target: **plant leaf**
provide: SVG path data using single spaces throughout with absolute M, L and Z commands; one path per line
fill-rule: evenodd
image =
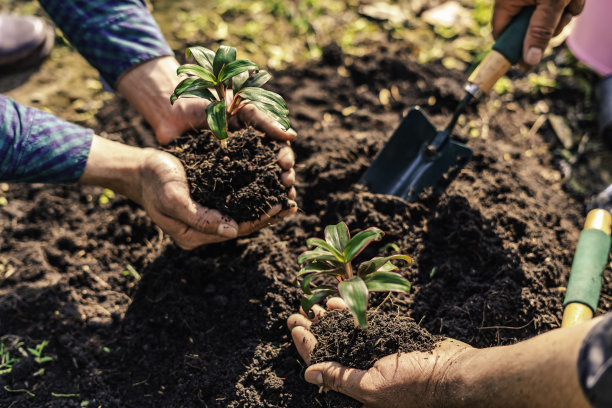
M 411 287 L 410 283 L 400 275 L 396 273 L 390 272 L 377 271 L 364 278 L 365 283 L 369 291 L 384 291 L 409 292 Z
M 256 101 L 250 101 L 250 100 L 246 102 L 255 106 L 255 107 L 269 116 L 274 120 L 280 124 L 286 129 L 291 129 L 291 124 L 286 114 L 280 109 L 276 106 Z
M 301 299 L 301 306 L 303 310 L 308 316 L 310 318 L 314 318 L 314 313 L 312 313 L 310 309 L 311 309 L 313 305 L 319 302 L 329 295 L 336 293 L 336 289 L 329 287 L 320 287 L 313 291 L 312 295 L 308 295 Z
M 368 297 L 368 289 L 364 280 L 358 277 L 353 277 L 353 278 L 340 282 L 338 286 L 339 293 L 345 302 L 350 312 L 351 312 L 362 329 L 367 329 L 367 321 L 366 312 Z
M 325 228 L 324 237 L 325 235 L 325 240 L 340 252 L 343 252 L 345 247 L 350 240 L 350 236 L 349 231 L 347 226 L 343 221 L 335 225 L 329 225 Z
M 240 90 L 240 94 L 243 99 L 247 99 L 253 101 L 262 102 L 266 104 L 270 104 L 278 107 L 278 109 L 286 115 L 288 115 L 289 111 L 283 98 L 279 95 L 275 93 L 261 88 L 251 87 L 245 87 Z
M 179 83 L 170 98 L 170 103 L 172 104 L 180 97 L 198 97 L 213 101 L 217 100 L 216 96 L 208 89 L 211 83 L 203 80 L 200 78 L 195 78 L 191 77 L 185 79 Z
M 220 72 L 218 76 L 219 81 L 225 81 L 243 72 L 247 71 L 251 69 L 256 70 L 260 68 L 254 62 L 247 60 L 236 60 L 225 65 Z
M 389 260 L 396 259 L 400 259 L 406 261 L 409 266 L 412 262 L 412 257 L 405 255 L 398 254 L 385 257 L 376 257 L 364 262 L 359 265 L 358 270 L 358 275 L 362 277 L 379 270 L 390 271 L 398 268 Z
M 310 250 L 303 253 L 298 257 L 298 264 L 300 265 L 313 260 L 320 261 L 325 261 L 338 262 L 335 256 L 329 252 L 322 248 L 315 248 L 314 250 Z
M 297 273 L 296 277 L 306 274 L 310 273 L 323 272 L 335 275 L 334 271 L 339 271 L 339 274 L 342 274 L 342 267 L 340 266 L 331 265 L 326 262 L 316 262 L 316 261 L 309 264 L 304 267 Z
M 214 59 L 215 53 L 211 50 L 207 48 L 200 46 L 194 46 L 186 49 L 185 54 L 188 59 L 192 54 L 198 64 L 208 70 L 208 71 L 213 72 L 213 68 L 212 64 Z
M 315 238 L 311 238 L 307 240 L 307 246 L 316 246 L 321 247 L 325 249 L 335 256 L 335 257 L 338 262 L 345 263 L 344 257 L 341 251 L 338 250 L 331 245 L 323 239 Z
M 362 251 L 373 241 L 379 241 L 384 235 L 383 231 L 378 228 L 374 227 L 369 228 L 360 232 L 353 237 L 346 246 L 343 253 L 345 260 L 349 262 Z
M 207 121 L 211 130 L 219 140 L 227 139 L 227 126 L 225 106 L 225 100 L 212 102 L 206 108 Z
M 245 71 L 233 77 L 232 82 L 232 88 L 235 96 L 239 91 L 244 85 L 249 78 L 249 72 Z
M 217 51 L 214 57 L 213 62 L 213 72 L 215 76 L 219 76 L 219 74 L 224 66 L 236 60 L 236 48 L 227 46 L 221 45 Z
M 177 70 L 177 75 L 183 74 L 194 75 L 199 77 L 205 81 L 213 83 L 213 85 L 218 84 L 217 79 L 213 73 L 200 66 L 193 64 L 187 64 L 180 66 Z
M 305 276 L 301 284 L 301 287 L 304 293 L 308 295 L 311 295 L 312 293 L 310 289 L 310 283 L 312 279 L 316 276 L 317 276 L 322 272 L 316 272 L 318 273 L 313 273 L 309 275 Z
M 266 71 L 262 70 L 261 70 L 255 74 L 254 75 L 249 77 L 244 85 L 246 87 L 253 87 L 258 88 L 270 80 L 272 76 Z

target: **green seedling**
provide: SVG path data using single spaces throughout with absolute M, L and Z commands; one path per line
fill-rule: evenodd
M 19 361 L 20 359 L 15 357 L 11 357 L 10 352 L 5 346 L 4 342 L 0 342 L 0 375 L 9 374 L 12 370 L 13 364 Z
M 197 64 L 187 64 L 180 66 L 177 70 L 177 75 L 186 74 L 190 76 L 179 83 L 170 98 L 171 105 L 179 98 L 191 97 L 208 99 L 211 103 L 206 107 L 206 119 L 211 130 L 220 142 L 222 148 L 226 148 L 228 134 L 227 127 L 229 120 L 248 104 L 252 105 L 269 116 L 287 130 L 291 127 L 288 117 L 289 112 L 283 98 L 276 93 L 260 88 L 272 77 L 269 73 L 262 70 L 254 63 L 248 60 L 236 60 L 236 48 L 221 45 L 216 53 L 209 49 L 201 46 L 190 47 L 185 50 L 187 58 L 193 56 Z
M 43 352 L 44 348 L 48 345 L 48 341 L 44 340 L 41 343 L 34 348 L 27 348 L 28 352 L 33 356 L 34 356 L 34 360 L 38 363 L 41 364 L 52 361 L 53 359 L 52 357 L 48 356 L 43 356 Z
M 304 293 L 301 303 L 302 308 L 310 317 L 314 317 L 311 307 L 331 295 L 339 295 L 344 301 L 355 320 L 355 324 L 367 330 L 367 318 L 366 314 L 369 292 L 387 291 L 398 292 L 409 292 L 411 283 L 394 271 L 399 268 L 390 261 L 395 260 L 402 260 L 411 265 L 413 259 L 406 255 L 399 254 L 381 257 L 375 257 L 360 264 L 355 272 L 350 262 L 359 254 L 373 241 L 380 241 L 385 233 L 376 227 L 371 227 L 358 233 L 351 239 L 348 227 L 343 221 L 335 225 L 330 225 L 325 228 L 324 235 L 325 239 L 311 238 L 307 240 L 307 245 L 315 248 L 305 252 L 299 256 L 298 263 L 302 268 L 297 275 Z M 334 276 L 338 282 L 334 285 L 314 285 L 312 281 L 316 278 Z

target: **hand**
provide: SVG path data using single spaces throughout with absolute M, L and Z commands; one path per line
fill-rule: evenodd
M 192 249 L 200 245 L 218 242 L 250 234 L 260 229 L 277 222 L 283 218 L 296 212 L 297 206 L 294 201 L 290 201 L 290 209 L 283 210 L 281 205 L 275 205 L 257 221 L 238 223 L 216 210 L 203 207 L 193 201 L 190 197 L 188 185 L 183 167 L 178 159 L 172 155 L 153 149 L 147 149 L 145 159 L 140 168 L 139 183 L 141 187 L 134 190 L 141 193 L 130 198 L 142 205 L 155 223 L 172 236 L 175 242 L 184 249 Z M 292 187 L 294 198 L 296 192 Z
M 397 353 L 380 359 L 368 370 L 360 370 L 346 367 L 334 362 L 324 362 L 309 366 L 305 373 L 306 381 L 344 394 L 370 407 L 392 408 L 397 407 L 424 407 L 439 406 L 441 396 L 451 369 L 463 355 L 473 350 L 469 345 L 452 339 L 447 339 L 437 344 L 434 350 L 430 352 Z M 309 330 L 312 323 L 303 313 L 290 316 L 287 323 L 297 350 L 306 363 L 310 365 L 310 355 L 318 342 Z M 331 298 L 326 305 L 330 309 L 347 308 L 341 298 Z M 325 312 L 317 305 L 314 309 L 315 321 Z
M 527 65 L 532 66 L 538 64 L 551 38 L 559 34 L 572 18 L 582 12 L 585 0 L 495 0 L 493 16 L 493 34 L 496 40 L 510 22 L 525 6 L 537 6 L 531 18 L 524 41 L 523 50 L 523 62 Z
M 79 183 L 104 186 L 124 195 L 143 206 L 154 222 L 170 235 L 179 246 L 185 249 L 191 249 L 204 244 L 223 241 L 252 233 L 298 211 L 295 202 L 290 201 L 291 208 L 285 210 L 279 205 L 273 207 L 257 221 L 237 224 L 235 221 L 215 210 L 203 207 L 193 201 L 190 196 L 184 169 L 179 160 L 170 154 L 154 149 L 140 149 L 94 136 L 85 170 Z
M 174 105 L 170 104 L 169 99 L 176 86 L 182 79 L 176 76 L 176 71 L 179 65 L 174 57 L 161 57 L 146 62 L 135 67 L 122 75 L 117 83 L 117 89 L 143 116 L 153 128 L 158 142 L 163 145 L 168 144 L 186 131 L 192 129 L 208 128 L 205 112 L 206 106 L 211 102 L 201 99 L 180 98 Z M 296 137 L 296 132 L 292 129 L 284 130 L 268 116 L 251 105 L 247 105 L 238 112 L 237 118 L 231 121 L 230 126 L 236 128 L 246 125 L 252 125 L 277 141 L 288 144 L 279 153 L 278 163 L 284 171 L 281 175 L 281 182 L 289 189 L 288 195 L 291 200 L 295 199 L 296 193 L 292 186 L 295 180 L 294 161 L 294 155 L 289 146 L 289 142 Z

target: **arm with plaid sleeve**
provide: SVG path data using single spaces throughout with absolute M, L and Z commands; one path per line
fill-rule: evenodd
M 93 131 L 64 121 L 48 113 L 36 109 L 23 106 L 4 95 L 0 95 L 0 180 L 14 182 L 31 182 L 72 183 L 78 181 L 84 170 L 89 153 L 93 135 Z
M 38 0 L 42 6 L 71 43 L 87 61 L 99 71 L 104 81 L 114 89 L 121 75 L 132 67 L 155 58 L 173 55 L 158 26 L 142 0 Z

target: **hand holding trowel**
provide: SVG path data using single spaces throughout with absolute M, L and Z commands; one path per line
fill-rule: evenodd
M 467 104 L 490 90 L 497 80 L 505 74 L 511 66 L 521 60 L 523 42 L 534 7 L 529 7 L 522 10 L 499 37 L 490 52 L 471 74 L 465 87 L 466 95 L 459 103 L 447 127 L 438 132 L 423 112 L 417 107 L 410 110 L 361 179 L 361 183 L 368 185 L 373 192 L 399 196 L 409 201 L 414 201 L 422 190 L 429 186 L 438 187 L 438 182 L 449 170 L 462 168 L 472 156 L 472 149 L 451 139 L 451 134 L 458 118 Z

